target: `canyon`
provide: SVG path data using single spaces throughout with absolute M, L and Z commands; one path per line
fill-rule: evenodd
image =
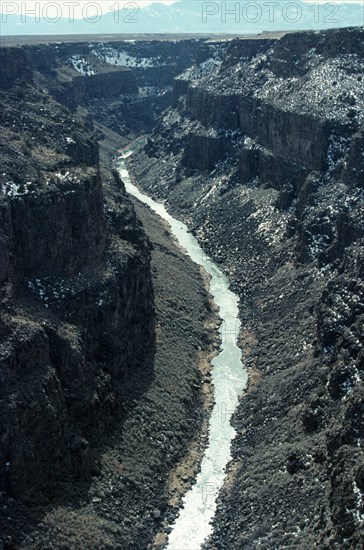
M 250 381 L 232 419 L 236 432 L 224 487 L 220 493 L 212 533 L 203 548 L 230 550 L 244 548 L 360 548 L 364 542 L 363 361 L 363 203 L 364 32 L 362 27 L 239 39 L 207 39 L 64 43 L 1 48 L 1 142 L 0 211 L 1 354 L 0 537 L 3 548 L 163 548 L 164 539 L 155 535 L 168 532 L 182 496 L 199 468 L 199 458 L 188 475 L 181 479 L 182 489 L 173 492 L 166 481 L 192 441 L 198 439 L 210 408 L 203 407 L 203 391 L 210 379 L 195 367 L 202 354 L 210 357 L 219 345 L 215 337 L 218 320 L 198 267 L 183 254 L 159 220 L 139 204 L 133 205 L 114 166 L 119 150 L 145 135 L 146 141 L 128 160 L 128 169 L 137 185 L 152 197 L 165 202 L 172 215 L 184 221 L 206 252 L 229 278 L 233 290 L 239 296 L 240 344 Z

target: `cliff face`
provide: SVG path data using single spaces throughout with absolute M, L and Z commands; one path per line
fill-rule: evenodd
M 234 444 L 229 483 L 221 495 L 211 546 L 223 548 L 290 546 L 328 548 L 335 544 L 345 548 L 361 546 L 363 539 L 363 365 L 362 340 L 363 232 L 362 221 L 364 172 L 361 151 L 363 136 L 364 96 L 363 29 L 352 29 L 315 33 L 290 34 L 276 41 L 263 39 L 206 45 L 200 60 L 175 80 L 173 107 L 166 110 L 143 152 L 130 163 L 136 176 L 149 193 L 167 199 L 174 212 L 186 219 L 208 253 L 221 264 L 241 298 L 242 345 L 252 384 L 234 419 L 238 435 Z
M 87 479 L 99 468 L 94 448 L 116 421 L 123 418 L 124 384 L 131 380 L 147 354 L 153 350 L 154 328 L 149 243 L 126 197 L 122 182 L 99 159 L 99 149 L 89 117 L 69 110 L 57 101 L 45 86 L 46 78 L 30 60 L 26 50 L 2 51 L 1 110 L 1 147 L 0 204 L 1 220 L 0 256 L 1 310 L 0 333 L 1 344 L 0 435 L 0 490 L 6 495 L 31 503 L 46 500 L 54 495 L 55 486 L 63 479 Z M 47 85 L 52 88 L 53 79 Z
M 132 41 L 105 43 L 48 44 L 15 49 L 16 56 L 27 60 L 27 68 L 37 72 L 38 82 L 46 87 L 58 101 L 74 109 L 79 105 L 85 106 L 95 119 L 125 137 L 152 129 L 160 112 L 170 104 L 172 96 L 173 78 L 192 64 L 201 42 L 200 40 L 171 41 L 153 41 Z M 12 70 L 20 69 L 19 62 Z M 9 80 L 4 72 L 4 82 Z M 9 78 L 17 75 L 8 73 Z

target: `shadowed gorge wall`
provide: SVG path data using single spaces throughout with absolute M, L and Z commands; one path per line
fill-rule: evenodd
M 93 123 L 87 114 L 72 112 L 57 101 L 45 86 L 47 80 L 37 72 L 37 62 L 32 63 L 25 49 L 4 50 L 2 58 L 2 140 L 0 198 L 2 218 L 0 251 L 2 260 L 0 270 L 2 314 L 0 327 L 1 345 L 1 489 L 11 495 L 29 501 L 51 496 L 56 482 L 65 477 L 88 478 L 98 467 L 93 447 L 123 414 L 123 386 L 154 346 L 153 293 L 150 270 L 150 247 L 146 236 L 127 198 L 121 181 L 99 157 L 99 147 L 93 136 Z

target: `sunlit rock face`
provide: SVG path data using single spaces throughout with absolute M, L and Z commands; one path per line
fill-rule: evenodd
M 363 139 L 364 91 L 363 29 L 355 28 L 317 33 L 288 34 L 277 40 L 265 38 L 204 45 L 195 64 L 175 79 L 173 106 L 164 112 L 144 151 L 135 160 L 133 170 L 150 194 L 168 200 L 174 212 L 184 217 L 209 254 L 222 265 L 241 297 L 242 341 L 252 380 L 259 381 L 241 403 L 234 420 L 238 435 L 234 445 L 233 482 L 221 495 L 211 546 L 225 548 L 284 545 L 329 547 L 333 544 L 359 546 L 363 540 L 363 503 L 360 473 L 363 460 L 363 291 L 363 193 L 364 169 L 361 151 Z

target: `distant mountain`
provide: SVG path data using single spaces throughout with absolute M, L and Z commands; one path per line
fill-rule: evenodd
M 363 5 L 358 3 L 340 3 L 314 4 L 301 1 L 291 2 L 286 1 L 274 2 L 269 6 L 269 2 L 247 0 L 238 2 L 234 1 L 223 2 L 219 1 L 208 2 L 199 0 L 182 0 L 169 6 L 158 2 L 140 9 L 130 8 L 104 14 L 96 23 L 80 19 L 71 22 L 65 18 L 53 23 L 42 18 L 38 21 L 27 15 L 26 22 L 22 22 L 20 15 L 2 16 L 1 35 L 82 34 L 135 34 L 194 33 L 209 33 L 234 34 L 257 33 L 264 31 L 318 29 L 364 25 L 364 14 Z

